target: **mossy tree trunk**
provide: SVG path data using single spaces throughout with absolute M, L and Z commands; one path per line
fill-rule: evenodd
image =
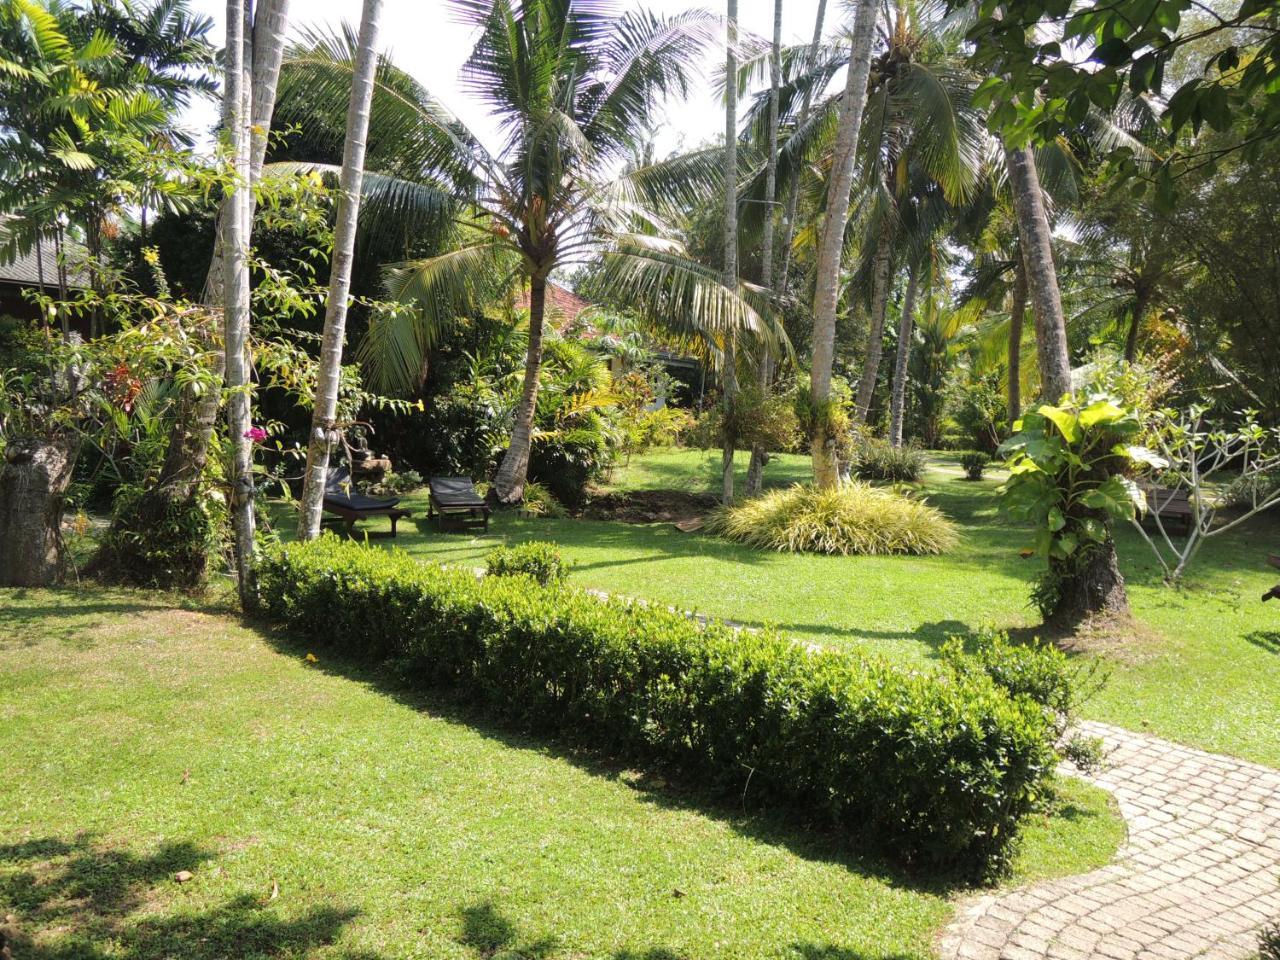
M 63 560 L 61 530 L 66 493 L 71 481 L 79 442 L 72 436 L 51 437 L 14 437 L 6 445 L 0 472 L 0 586 L 33 587 L 53 585 L 61 578 Z

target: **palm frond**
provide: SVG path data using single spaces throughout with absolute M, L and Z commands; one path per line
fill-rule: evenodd
M 375 315 L 357 353 L 374 389 L 390 392 L 401 392 L 415 383 L 429 350 L 459 319 L 480 314 L 499 300 L 510 302 L 518 269 L 507 245 L 493 240 L 481 240 L 430 258 L 389 266 L 383 279 L 387 296 L 401 306 Z

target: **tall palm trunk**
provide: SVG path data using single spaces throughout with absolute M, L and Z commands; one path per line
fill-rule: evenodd
M 1015 265 L 1011 296 L 1008 341 L 1008 414 L 1010 426 L 1021 416 L 1021 350 L 1027 293 L 1027 285 L 1025 265 L 1019 249 Z
M 1037 346 L 1043 393 L 1047 401 L 1054 403 L 1071 390 L 1070 366 L 1064 315 L 1053 256 L 1050 227 L 1033 151 L 1029 146 L 1005 148 L 1005 154 L 1027 280 L 1035 315 Z
M 857 0 L 847 80 L 842 102 L 824 213 L 817 252 L 811 378 L 811 396 L 814 409 L 814 432 L 811 442 L 815 483 L 820 488 L 834 487 L 838 479 L 830 404 L 837 302 L 840 285 L 841 261 L 861 118 L 866 104 L 873 31 L 877 15 L 876 0 Z
M 246 0 L 228 0 L 224 121 L 236 179 L 224 199 L 221 217 L 221 242 L 223 253 L 223 275 L 225 374 L 229 397 L 227 416 L 232 455 L 230 509 L 234 534 L 234 551 L 241 606 L 252 607 L 255 598 L 254 571 L 255 520 L 254 511 L 253 442 L 248 434 L 252 426 L 251 390 L 248 351 L 250 310 L 249 241 L 250 213 L 249 94 L 248 89 L 251 64 L 247 61 L 249 17 Z
M 517 407 L 510 444 L 494 479 L 493 490 L 499 502 L 507 505 L 519 503 L 523 496 L 529 464 L 543 350 L 543 334 L 546 292 L 546 276 L 536 271 L 530 281 L 530 307 L 528 341 L 525 372 L 520 403 Z
M 1072 389 L 1064 316 L 1052 252 L 1050 229 L 1033 153 L 1030 147 L 1006 148 L 1005 153 L 1014 201 L 1027 280 L 1034 308 L 1042 389 L 1046 400 L 1055 404 Z M 1104 543 L 1081 549 L 1066 560 L 1049 559 L 1050 571 L 1057 582 L 1057 601 L 1048 618 L 1056 627 L 1070 629 L 1095 616 L 1128 616 L 1127 595 L 1113 540 L 1109 534 Z
M 1124 352 L 1124 359 L 1131 364 L 1136 361 L 1137 353 L 1137 347 L 1141 324 L 1147 312 L 1151 294 L 1140 284 L 1135 293 L 1135 298 L 1132 309 L 1130 322 L 1126 337 Z
M 853 420 L 856 425 L 865 424 L 874 394 L 883 348 L 883 338 L 889 294 L 893 276 L 893 232 L 892 211 L 886 210 L 881 220 L 873 268 L 870 326 L 863 371 L 856 393 Z
M 770 93 L 768 123 L 768 154 L 766 164 L 765 202 L 766 214 L 761 237 L 761 263 L 760 280 L 762 287 L 771 288 L 774 280 L 774 203 L 776 196 L 780 67 L 783 0 L 775 0 L 772 45 L 770 59 Z M 757 442 L 752 448 L 746 483 L 746 495 L 757 496 L 762 491 L 763 471 L 768 459 L 768 451 Z M 767 396 L 772 384 L 775 357 L 769 349 L 762 348 L 759 363 L 759 386 L 762 397 Z
M 723 243 L 724 247 L 723 284 L 730 290 L 736 290 L 738 279 L 737 252 L 737 71 L 736 45 L 738 40 L 737 0 L 727 0 L 726 75 L 729 79 L 726 88 L 724 171 L 725 206 Z M 735 334 L 729 330 L 725 335 L 722 363 L 725 410 L 722 457 L 722 501 L 726 506 L 734 500 L 734 462 L 737 437 L 734 428 L 738 391 Z
M 328 466 L 337 410 L 351 274 L 359 212 L 370 113 L 377 62 L 376 48 L 382 0 L 364 0 L 359 36 L 357 58 L 349 104 L 331 273 L 301 507 L 299 534 L 301 539 L 312 539 L 319 534 Z
M 800 178 L 798 174 L 792 178 L 783 216 L 783 226 L 784 230 L 781 259 L 777 279 L 773 286 L 776 291 L 784 294 L 786 290 L 791 258 L 800 189 Z M 821 41 L 825 18 L 826 0 L 819 0 L 815 21 L 813 37 L 809 52 L 810 61 L 816 60 L 817 54 Z M 803 127 L 808 119 L 812 103 L 812 90 L 808 89 L 804 94 L 797 123 L 798 128 Z
M 893 447 L 902 447 L 903 439 L 907 374 L 913 336 L 915 305 L 918 281 L 917 267 L 914 263 L 909 267 L 907 284 L 898 330 L 898 340 L 892 387 L 889 440 Z

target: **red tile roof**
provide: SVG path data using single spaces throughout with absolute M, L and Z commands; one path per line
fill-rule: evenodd
M 545 309 L 546 319 L 559 329 L 574 322 L 583 311 L 593 305 L 566 288 L 549 281 L 546 288 L 546 300 Z M 515 305 L 517 309 L 528 309 L 530 304 L 528 289 L 527 288 L 517 297 Z

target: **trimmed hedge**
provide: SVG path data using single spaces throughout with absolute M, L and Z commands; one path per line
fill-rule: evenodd
M 486 558 L 487 573 L 492 576 L 509 576 L 522 575 L 531 577 L 542 586 L 564 582 L 572 565 L 564 560 L 557 544 L 545 541 L 530 541 L 514 546 L 499 546 L 490 551 Z
M 315 642 L 326 642 L 361 657 L 406 659 L 425 681 L 459 687 L 501 721 L 564 733 L 630 760 L 672 762 L 696 774 L 698 781 L 737 800 L 743 795 L 811 810 L 906 862 L 978 877 L 1004 864 L 1022 817 L 1030 810 L 1056 761 L 1050 717 L 1029 697 L 1012 698 L 979 669 L 925 675 L 834 652 L 816 652 L 771 633 L 736 632 L 718 623 L 705 627 L 663 608 L 600 599 L 568 586 L 540 587 L 527 577 L 475 577 L 472 572 L 419 563 L 406 554 L 323 537 L 313 542 L 276 547 L 265 556 L 260 574 L 264 611 L 272 620 Z

